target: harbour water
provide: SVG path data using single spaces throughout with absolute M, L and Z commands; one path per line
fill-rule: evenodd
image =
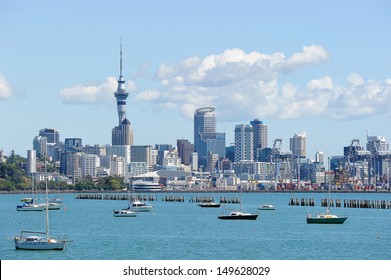
M 72 240 L 64 251 L 31 251 L 15 250 L 12 238 L 22 230 L 44 230 L 44 212 L 20 212 L 15 210 L 23 195 L 13 194 L 0 194 L 0 222 L 1 234 L 0 259 L 5 260 L 391 260 L 391 209 L 370 209 L 335 207 L 331 209 L 333 213 L 350 217 L 343 225 L 330 225 L 306 224 L 306 215 L 324 212 L 325 208 L 320 206 L 321 199 L 328 196 L 323 193 L 243 193 L 243 208 L 248 212 L 258 212 L 259 216 L 257 221 L 236 220 L 230 221 L 216 219 L 222 212 L 226 213 L 239 208 L 239 204 L 226 204 L 218 208 L 202 208 L 190 201 L 191 197 L 209 195 L 204 193 L 170 193 L 170 195 L 184 196 L 184 202 L 166 202 L 161 199 L 168 194 L 156 193 L 157 201 L 151 201 L 155 209 L 149 213 L 140 213 L 134 218 L 114 218 L 111 210 L 125 207 L 128 201 L 118 200 L 89 200 L 75 199 L 76 194 L 60 194 L 64 202 L 64 209 L 50 211 L 50 228 L 53 235 L 65 234 Z M 331 197 L 336 199 L 381 200 L 391 201 L 391 193 L 334 193 Z M 315 206 L 288 206 L 291 196 L 314 198 Z M 257 206 L 264 203 L 273 203 L 276 207 L 276 211 L 258 211 Z M 240 196 L 240 193 L 214 193 L 215 198 Z

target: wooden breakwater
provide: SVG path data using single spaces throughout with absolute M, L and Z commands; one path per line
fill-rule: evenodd
M 291 197 L 291 198 L 288 205 L 293 206 L 315 206 L 315 202 L 314 198 L 297 198 Z
M 158 197 L 151 195 L 138 195 L 118 194 L 77 194 L 74 199 L 83 199 L 104 200 L 128 200 L 132 201 L 138 199 L 136 200 L 147 201 L 156 201 Z
M 210 196 L 198 196 L 194 197 L 192 196 L 189 200 L 189 202 L 203 203 L 210 202 L 215 202 L 215 198 Z M 219 202 L 222 203 L 228 203 L 239 204 L 240 202 L 240 201 L 239 197 L 220 197 Z
M 391 201 L 383 200 L 371 200 L 349 199 L 330 199 L 330 207 L 358 208 L 377 209 L 391 209 Z M 297 198 L 291 197 L 290 201 L 289 201 L 288 205 L 293 206 L 315 206 L 315 198 Z M 320 205 L 323 207 L 327 207 L 328 203 L 328 198 L 322 198 Z
M 167 202 L 184 202 L 185 200 L 184 196 L 164 196 L 163 198 L 162 196 L 162 201 Z

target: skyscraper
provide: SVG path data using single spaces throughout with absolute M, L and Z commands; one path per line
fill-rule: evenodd
M 253 128 L 253 133 L 254 153 L 254 159 L 258 160 L 258 151 L 261 151 L 260 150 L 268 147 L 268 126 L 258 119 L 254 119 L 254 120 L 250 122 L 250 123 Z
M 208 154 L 210 153 L 218 155 L 219 159 L 225 158 L 225 133 L 216 133 L 216 118 L 214 114 L 215 108 L 211 107 L 204 107 L 197 109 L 194 113 L 194 151 L 198 153 L 198 160 L 199 166 L 202 166 L 204 168 L 208 168 Z
M 254 160 L 254 156 L 253 151 L 254 153 L 253 134 L 253 127 L 249 125 L 240 124 L 235 126 L 235 137 L 234 158 L 234 162 L 238 162 L 242 160 Z
M 122 73 L 122 44 L 121 42 L 120 53 L 120 72 L 118 82 L 118 86 L 117 90 L 114 94 L 117 101 L 118 121 L 118 126 L 114 127 L 112 131 L 112 145 L 133 145 L 133 132 L 130 121 L 126 117 L 126 100 L 129 95 L 125 88 L 125 80 Z
M 216 131 L 216 119 L 214 114 L 215 108 L 211 107 L 204 107 L 197 109 L 194 113 L 194 149 L 197 153 L 199 149 L 201 144 L 201 133 L 215 133 Z
M 50 145 L 58 144 L 60 142 L 59 139 L 60 138 L 59 131 L 53 128 L 44 128 L 39 131 L 39 136 L 48 138 L 47 139 L 47 144 Z
M 290 138 L 290 149 L 292 152 L 294 157 L 301 157 L 305 158 L 306 156 L 306 134 L 304 131 L 303 133 L 294 135 L 293 138 Z

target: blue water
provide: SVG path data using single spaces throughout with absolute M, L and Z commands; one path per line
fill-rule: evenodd
M 114 218 L 111 211 L 126 206 L 126 201 L 100 200 L 83 200 L 75 199 L 75 194 L 62 194 L 65 210 L 50 210 L 50 226 L 52 235 L 65 234 L 72 240 L 64 251 L 31 251 L 15 250 L 12 237 L 18 234 L 21 229 L 30 230 L 44 230 L 44 212 L 19 212 L 15 209 L 23 195 L 0 195 L 0 226 L 1 232 L 0 259 L 7 260 L 31 259 L 78 260 L 199 260 L 249 259 L 264 260 L 391 260 L 391 209 L 332 208 L 332 213 L 349 216 L 344 225 L 326 225 L 306 224 L 306 214 L 324 212 L 324 208 L 319 206 L 321 198 L 326 198 L 327 194 L 311 193 L 294 193 L 293 197 L 304 198 L 314 198 L 317 206 L 313 207 L 299 206 L 287 206 L 293 193 L 243 193 L 244 210 L 257 213 L 257 205 L 271 202 L 278 208 L 274 211 L 258 211 L 260 215 L 256 221 L 230 221 L 216 219 L 222 213 L 224 208 L 199 208 L 196 203 L 188 202 L 191 197 L 208 195 L 192 193 L 171 194 L 159 193 L 157 201 L 151 202 L 155 207 L 152 213 L 139 213 L 136 218 Z M 337 193 L 331 196 L 335 199 L 350 199 L 391 200 L 391 194 Z M 186 202 L 164 202 L 161 198 L 167 195 L 183 195 Z M 232 193 L 216 193 L 216 197 L 232 197 L 241 195 Z M 239 207 L 235 204 L 226 204 L 225 214 Z

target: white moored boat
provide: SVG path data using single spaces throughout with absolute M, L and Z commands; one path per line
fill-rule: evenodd
M 153 208 L 153 206 L 143 201 L 136 199 L 135 199 L 130 207 L 130 210 L 137 212 L 150 212 Z

